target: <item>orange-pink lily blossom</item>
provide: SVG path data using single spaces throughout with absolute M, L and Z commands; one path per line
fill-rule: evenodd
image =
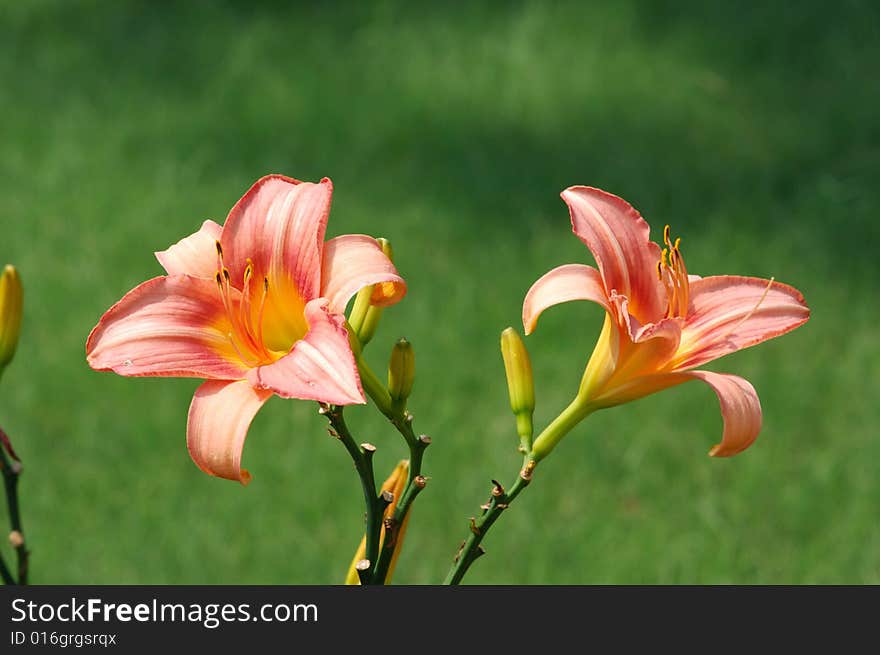
M 596 188 L 577 186 L 566 189 L 561 195 L 569 208 L 573 231 L 591 251 L 599 268 L 578 264 L 561 265 L 541 277 L 526 294 L 523 307 L 523 324 L 527 335 L 533 331 L 540 314 L 550 306 L 577 299 L 596 302 L 607 311 L 603 330 L 585 371 L 576 400 L 535 440 L 532 456 L 537 461 L 547 454 L 568 430 L 595 409 L 618 405 L 695 378 L 710 384 L 719 399 L 724 423 L 722 441 L 711 449 L 710 456 L 731 456 L 744 450 L 756 439 L 762 424 L 761 404 L 752 385 L 742 377 L 692 369 L 722 356 L 791 331 L 809 320 L 809 310 L 799 290 L 772 280 L 728 275 L 701 278 L 687 273 L 678 238 L 672 241 L 668 225 L 664 231 L 664 250 L 649 240 L 649 226 L 635 209 L 622 199 Z
M 246 484 L 251 475 L 239 465 L 247 430 L 258 409 L 274 394 L 341 405 L 365 402 L 343 315 L 348 300 L 364 286 L 376 284 L 371 303 L 388 306 L 402 299 L 407 286 L 374 238 L 363 235 L 343 235 L 324 242 L 333 184 L 326 178 L 317 183 L 302 182 L 276 174 L 259 179 L 232 208 L 223 227 L 208 219 L 197 232 L 155 255 L 168 274 L 143 282 L 110 308 L 91 332 L 86 345 L 88 363 L 95 369 L 130 376 L 197 377 L 207 379 L 195 392 L 188 414 L 187 443 L 192 460 L 206 473 Z

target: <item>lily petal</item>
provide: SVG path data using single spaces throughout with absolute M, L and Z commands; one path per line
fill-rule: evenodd
M 682 344 L 677 359 L 679 369 L 695 367 L 735 351 L 749 347 L 797 328 L 809 319 L 810 312 L 801 293 L 793 287 L 773 281 L 756 278 L 733 276 L 713 276 L 694 281 L 690 285 L 691 308 L 689 318 L 682 331 Z
M 255 279 L 268 277 L 272 286 L 284 295 L 293 290 L 304 302 L 319 296 L 323 243 L 332 195 L 332 183 L 326 177 L 319 184 L 303 182 L 280 175 L 270 175 L 259 179 L 231 210 L 225 223 L 220 240 L 233 283 L 238 284 L 243 278 L 248 258 L 253 262 Z
M 598 406 L 607 407 L 630 401 L 680 383 L 684 381 L 657 372 L 664 369 L 678 348 L 681 334 L 680 319 L 669 318 L 644 326 L 639 325 L 637 320 L 628 313 L 626 299 L 612 293 L 611 303 L 616 312 L 608 314 L 602 333 L 588 364 L 582 383 L 582 392 Z
M 242 451 L 248 429 L 255 415 L 272 393 L 267 390 L 255 389 L 246 380 L 230 381 L 210 380 L 201 385 L 196 391 L 189 409 L 187 428 L 187 448 L 195 464 L 203 471 L 211 475 L 247 484 L 251 478 L 250 473 L 240 467 Z
M 533 332 L 540 314 L 549 307 L 562 303 L 577 300 L 586 300 L 598 303 L 607 311 L 611 311 L 608 296 L 603 285 L 600 273 L 594 267 L 578 264 L 568 264 L 553 269 L 537 280 L 526 294 L 523 305 L 522 316 L 524 330 L 527 335 Z
M 297 342 L 289 353 L 271 364 L 248 371 L 248 378 L 254 386 L 271 389 L 281 397 L 314 400 L 338 405 L 361 404 L 365 401 L 343 316 L 329 313 L 327 298 L 320 298 L 310 301 L 305 308 L 305 317 L 309 327 L 306 336 Z
M 343 314 L 349 299 L 362 288 L 368 285 L 383 283 L 378 288 L 380 294 L 374 294 L 373 304 L 384 306 L 392 305 L 402 299 L 406 292 L 406 285 L 391 261 L 383 252 L 377 240 L 367 235 L 343 235 L 327 241 L 324 246 L 320 296 L 329 299 L 329 313 Z
M 655 323 L 635 329 L 633 325 L 629 325 L 630 339 L 620 339 L 617 360 L 614 372 L 608 384 L 613 387 L 615 380 L 625 381 L 629 379 L 651 374 L 662 370 L 676 352 L 680 342 L 681 333 L 680 320 L 672 318 L 668 318 Z
M 581 186 L 567 188 L 561 195 L 569 208 L 573 232 L 587 245 L 594 255 L 603 279 L 606 292 L 610 294 L 613 290 L 629 299 L 630 311 L 643 324 L 654 322 L 661 318 L 666 308 L 665 290 L 656 278 L 656 265 L 660 258 L 660 248 L 649 239 L 650 227 L 637 211 L 623 199 L 596 188 Z
M 153 253 L 169 275 L 189 275 L 199 277 L 213 278 L 217 270 L 217 262 L 216 241 L 220 238 L 222 227 L 213 221 L 205 220 L 199 231 L 179 241 L 164 251 Z
M 709 455 L 724 457 L 740 453 L 753 443 L 760 431 L 762 424 L 762 412 L 759 398 L 753 386 L 746 380 L 737 376 L 706 371 L 687 371 L 681 375 L 704 381 L 712 387 L 718 398 L 724 423 L 722 441 L 710 450 Z
M 247 368 L 238 357 L 227 336 L 231 329 L 214 281 L 203 278 L 184 276 L 154 278 L 143 283 L 128 293 L 105 313 L 89 336 L 86 345 L 87 361 L 94 370 L 111 370 L 123 376 L 174 376 L 216 379 L 241 379 Z

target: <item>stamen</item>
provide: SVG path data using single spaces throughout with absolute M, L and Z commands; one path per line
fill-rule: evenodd
M 264 277 L 263 280 L 263 294 L 262 292 L 257 318 L 256 335 L 258 344 L 262 345 L 264 351 L 268 352 L 264 344 L 263 335 L 263 317 L 266 299 L 268 294 L 269 286 L 268 277 Z
M 227 268 L 223 267 L 222 272 L 223 277 L 225 282 L 224 287 L 224 291 L 229 308 L 228 310 L 231 319 L 232 319 L 231 302 L 231 296 L 230 292 L 231 284 L 231 277 L 229 272 Z
M 667 290 L 671 289 L 671 293 L 669 295 L 669 302 L 668 306 L 667 317 L 674 317 L 678 315 L 680 291 L 677 277 L 674 273 L 670 273 L 669 278 L 669 282 Z
M 240 306 L 240 315 L 241 321 L 250 339 L 254 340 L 255 336 L 252 325 L 250 295 L 250 282 L 253 270 L 249 258 L 248 263 L 244 272 L 243 281 L 242 296 Z
M 662 281 L 666 290 L 668 299 L 669 299 L 667 311 L 667 317 L 669 317 L 673 314 L 671 312 L 672 304 L 675 294 L 675 290 L 670 280 L 670 276 L 667 269 L 663 270 L 666 274 L 663 276 Z
M 241 296 L 238 312 L 234 312 L 234 307 L 230 271 L 222 265 L 222 248 L 218 240 L 215 243 L 221 266 L 214 276 L 225 312 L 231 329 L 226 335 L 230 343 L 241 360 L 249 366 L 255 366 L 260 363 L 262 355 L 269 356 L 269 352 L 262 343 L 261 334 L 258 338 L 254 333 L 251 317 L 250 292 L 250 281 L 253 275 L 253 268 L 252 263 L 249 259 L 244 274 L 243 292 Z M 245 349 L 249 353 L 248 357 L 244 353 Z
M 224 277 L 219 270 L 215 275 L 215 280 L 217 284 L 224 307 L 227 315 L 234 327 L 233 315 L 231 309 L 230 295 L 228 289 L 228 276 L 224 283 Z
M 681 238 L 677 237 L 672 241 L 670 225 L 665 225 L 663 232 L 663 240 L 666 246 L 661 252 L 661 256 L 657 266 L 658 276 L 666 288 L 668 301 L 666 317 L 685 317 L 687 313 L 689 304 L 689 282 L 687 271 L 681 251 Z
M 679 277 L 679 282 L 682 292 L 680 299 L 680 305 L 679 310 L 681 315 L 684 316 L 687 314 L 689 303 L 689 280 L 687 270 L 680 249 L 680 243 L 681 239 L 677 237 L 674 250 L 676 254 L 677 268 L 677 273 Z
M 227 337 L 230 343 L 241 360 L 249 366 L 255 366 L 259 364 L 259 360 L 246 357 L 238 346 L 235 340 L 232 332 L 228 332 Z
M 218 256 L 222 257 L 223 255 L 223 251 L 222 246 L 219 240 L 215 240 L 215 245 Z

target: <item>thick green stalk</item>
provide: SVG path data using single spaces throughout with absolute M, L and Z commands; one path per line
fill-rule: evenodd
M 535 439 L 530 452 L 531 459 L 537 462 L 546 457 L 561 440 L 566 435 L 585 418 L 598 408 L 594 405 L 588 402 L 579 394 Z
M 382 496 L 377 493 L 372 460 L 375 447 L 368 443 L 358 445 L 349 430 L 343 416 L 343 407 L 332 405 L 321 405 L 321 411 L 328 419 L 332 428 L 331 433 L 341 441 L 351 457 L 353 461 L 361 482 L 366 512 L 365 530 L 366 538 L 365 558 L 369 563 L 361 578 L 371 580 L 377 563 L 383 515 L 387 502 Z

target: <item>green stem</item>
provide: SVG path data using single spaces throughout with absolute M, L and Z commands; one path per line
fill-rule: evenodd
M 374 583 L 381 584 L 385 583 L 393 556 L 398 533 L 415 499 L 428 482 L 421 472 L 424 451 L 432 441 L 426 435 L 416 436 L 412 426 L 413 417 L 405 408 L 392 403 L 388 390 L 379 380 L 362 357 L 358 356 L 357 361 L 359 373 L 364 390 L 380 411 L 403 437 L 409 449 L 410 457 L 409 471 L 407 483 L 386 528 L 386 536 L 373 577 Z
M 422 462 L 424 451 L 431 442 L 430 438 L 424 435 L 416 437 L 412 429 L 412 416 L 407 413 L 399 420 L 391 421 L 407 441 L 410 452 L 410 463 L 407 483 L 386 526 L 386 535 L 376 568 L 374 580 L 379 584 L 385 584 L 388 576 L 388 571 L 393 559 L 398 533 L 409 512 L 412 505 L 418 495 L 426 485 L 427 479 L 421 473 Z
M 497 482 L 492 491 L 491 499 L 480 517 L 471 519 L 470 534 L 463 543 L 444 582 L 447 585 L 458 585 L 474 561 L 485 553 L 480 544 L 487 532 L 513 500 L 530 484 L 534 461 L 528 461 L 515 482 L 507 492 Z
M 401 419 L 403 415 L 400 411 L 396 413 L 389 393 L 386 387 L 373 372 L 362 357 L 358 356 L 356 359 L 357 366 L 363 389 L 383 415 L 393 423 L 396 419 Z
M 4 584 L 9 585 L 14 585 L 15 581 L 1 553 L 0 556 L 0 578 L 2 578 Z
M 19 507 L 18 492 L 18 482 L 22 467 L 18 461 L 10 461 L 2 444 L 0 444 L 0 469 L 3 475 L 10 525 L 12 534 L 17 536 L 19 542 L 14 545 L 17 558 L 17 570 L 18 584 L 26 586 L 28 578 L 28 553 L 24 539 L 24 535 Z
M 579 394 L 535 439 L 531 451 L 531 456 L 536 462 L 546 457 L 564 436 L 597 408 L 585 400 Z
M 343 416 L 343 407 L 322 405 L 321 410 L 327 417 L 333 429 L 333 433 L 343 444 L 353 461 L 361 482 L 366 511 L 365 531 L 366 537 L 365 559 L 369 561 L 369 567 L 361 578 L 371 580 L 378 560 L 379 543 L 381 532 L 383 513 L 387 504 L 377 492 L 372 461 L 372 456 L 376 448 L 369 444 L 358 445 L 349 430 Z

